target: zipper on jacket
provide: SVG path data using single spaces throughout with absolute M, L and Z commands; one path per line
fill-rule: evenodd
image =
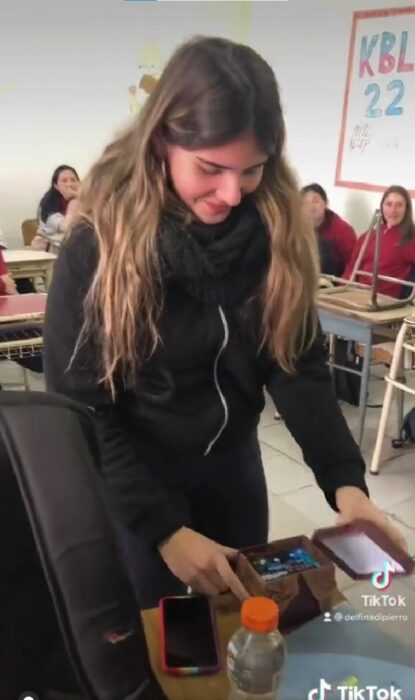
M 214 382 L 224 409 L 224 418 L 223 423 L 215 437 L 210 442 L 204 454 L 205 457 L 210 451 L 221 435 L 227 424 L 229 415 L 228 406 L 224 395 L 221 389 L 218 377 L 218 365 L 220 357 L 227 346 L 229 339 L 229 329 L 226 317 L 221 306 L 218 307 L 221 321 L 224 329 L 224 337 L 223 342 L 215 359 L 213 370 Z

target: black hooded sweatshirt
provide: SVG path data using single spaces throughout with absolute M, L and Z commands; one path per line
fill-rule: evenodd
M 115 402 L 98 381 L 99 349 L 92 334 L 69 364 L 84 320 L 83 303 L 97 267 L 97 245 L 94 231 L 86 225 L 76 228 L 60 250 L 49 294 L 44 332 L 46 377 L 48 389 L 65 395 L 92 408 L 101 446 L 102 469 L 116 514 L 128 528 L 141 534 L 153 547 L 185 523 L 182 498 L 159 477 L 160 468 L 175 470 L 175 463 L 229 447 L 248 436 L 256 429 L 264 403 L 264 387 L 269 392 L 292 435 L 302 449 L 305 462 L 310 466 L 330 505 L 336 509 L 335 492 L 340 486 L 353 485 L 367 493 L 364 477 L 365 465 L 335 398 L 321 331 L 311 347 L 300 357 L 294 374 L 288 374 L 260 347 L 259 294 L 269 263 L 269 240 L 264 226 L 253 204 L 246 200 L 221 224 L 193 223 L 185 227 L 170 220 L 161 223 L 157 245 L 161 262 L 163 304 L 158 329 L 161 340 L 156 350 L 140 371 L 135 386 L 127 387 L 119 380 Z

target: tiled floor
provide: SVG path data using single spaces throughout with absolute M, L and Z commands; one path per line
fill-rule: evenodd
M 275 422 L 272 403 L 268 400 L 260 425 L 260 439 L 269 492 L 270 514 L 270 540 L 298 534 L 311 535 L 316 528 L 334 524 L 336 515 L 327 504 L 320 490 L 315 484 L 313 475 L 303 462 L 301 451 L 289 434 L 283 422 Z M 381 471 L 378 476 L 366 475 L 372 498 L 389 516 L 406 537 L 411 555 L 415 557 L 415 449 L 392 450 L 389 439 L 385 443 Z M 380 622 L 389 632 L 415 644 L 415 577 L 394 582 L 388 591 L 390 595 L 404 595 L 406 603 L 405 613 L 408 617 L 408 622 Z M 362 595 L 375 592 L 368 583 L 355 583 L 342 572 L 338 572 L 339 587 L 344 591 L 354 607 L 367 613 Z M 363 450 L 364 457 L 369 465 L 381 408 L 368 409 Z M 0 367 L 0 380 L 7 389 L 6 382 L 22 382 L 21 369 L 11 363 L 3 363 Z M 371 382 L 370 403 L 381 404 L 384 387 L 380 370 Z M 352 430 L 357 424 L 357 409 L 345 404 L 343 411 Z M 29 373 L 32 390 L 43 390 L 43 378 Z M 394 435 L 396 418 L 392 414 L 388 429 L 388 436 Z M 374 612 L 382 612 L 382 608 L 377 608 Z M 396 613 L 396 609 L 388 612 Z

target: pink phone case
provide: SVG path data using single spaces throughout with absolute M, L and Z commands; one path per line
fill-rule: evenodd
M 358 580 L 366 580 L 371 578 L 373 574 L 359 574 L 331 549 L 330 544 L 330 539 L 335 537 L 344 536 L 352 536 L 359 533 L 363 533 L 383 551 L 387 557 L 395 561 L 402 567 L 403 571 L 393 573 L 397 576 L 407 576 L 412 574 L 415 569 L 415 563 L 407 553 L 401 549 L 381 530 L 372 523 L 364 520 L 359 520 L 350 525 L 319 529 L 314 534 L 312 540 L 334 563 L 353 579 Z
M 160 633 L 161 655 L 161 664 L 163 672 L 170 675 L 179 676 L 190 676 L 214 674 L 220 671 L 221 665 L 220 659 L 221 659 L 220 647 L 216 621 L 216 615 L 211 601 L 208 601 L 209 606 L 211 623 L 218 663 L 212 666 L 204 667 L 172 667 L 168 665 L 166 651 L 166 630 L 164 610 L 164 601 L 187 598 L 191 598 L 191 596 L 166 596 L 161 599 L 159 603 Z

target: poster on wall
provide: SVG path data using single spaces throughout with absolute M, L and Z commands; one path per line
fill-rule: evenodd
M 251 6 L 250 0 L 236 0 L 235 2 L 217 5 L 216 3 L 204 3 L 202 15 L 198 14 L 197 24 L 194 28 L 188 27 L 185 33 L 189 36 L 199 34 L 199 26 L 203 25 L 205 29 L 204 34 L 213 36 L 217 34 L 217 27 L 221 27 L 221 35 L 225 36 L 236 42 L 247 44 L 250 30 Z M 138 113 L 155 86 L 161 74 L 172 48 L 162 47 L 158 40 L 148 39 L 140 49 L 137 74 L 135 83 L 128 86 L 128 100 L 131 114 Z
M 415 6 L 410 7 L 354 12 L 350 44 L 347 76 L 337 160 L 335 184 L 339 186 L 372 191 L 382 191 L 391 184 L 399 184 L 407 188 L 415 197 Z

